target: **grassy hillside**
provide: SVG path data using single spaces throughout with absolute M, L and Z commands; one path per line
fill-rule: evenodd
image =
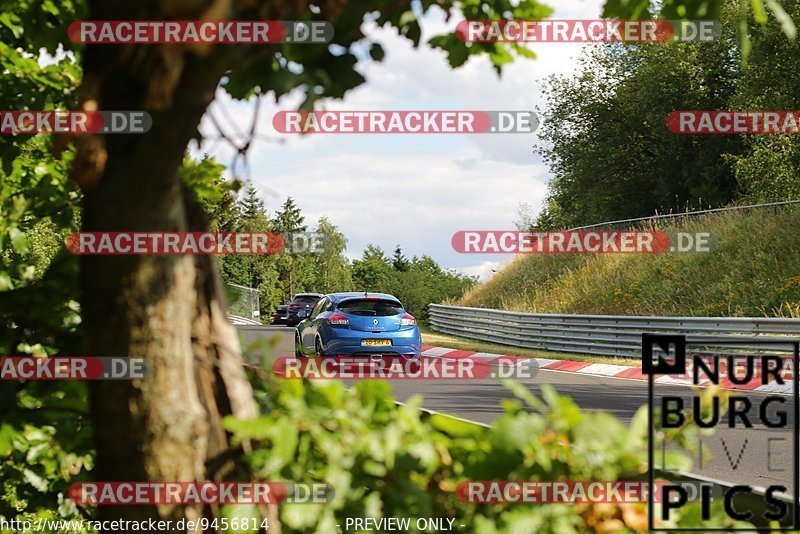
M 777 316 L 800 317 L 800 209 L 790 208 L 778 211 L 766 210 L 710 215 L 677 225 L 655 225 L 653 229 L 666 231 L 711 232 L 717 240 L 717 247 L 708 253 L 673 253 L 650 255 L 521 255 L 495 275 L 488 283 L 477 285 L 459 301 L 460 305 L 535 312 L 637 315 L 738 316 Z

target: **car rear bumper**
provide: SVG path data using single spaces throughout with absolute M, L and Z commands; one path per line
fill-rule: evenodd
M 322 330 L 321 334 L 324 344 L 324 350 L 327 355 L 334 356 L 346 356 L 380 354 L 385 355 L 420 356 L 422 343 L 418 328 L 412 328 L 388 332 L 377 333 L 325 326 Z M 391 346 L 362 346 L 362 340 L 371 340 L 391 340 Z

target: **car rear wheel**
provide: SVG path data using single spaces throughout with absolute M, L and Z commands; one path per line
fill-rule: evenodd
M 316 337 L 315 340 L 315 354 L 320 357 L 324 357 L 325 355 L 324 351 L 320 337 Z

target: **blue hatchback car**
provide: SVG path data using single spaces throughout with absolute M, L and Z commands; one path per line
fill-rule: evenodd
M 298 324 L 295 335 L 296 355 L 337 356 L 390 356 L 419 357 L 422 345 L 421 336 L 414 317 L 408 314 L 398 299 L 388 294 L 349 292 L 328 294 L 319 300 L 306 318 Z

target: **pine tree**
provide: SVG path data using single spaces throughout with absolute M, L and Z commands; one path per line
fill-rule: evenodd
M 284 253 L 279 256 L 279 278 L 282 284 L 287 299 L 292 297 L 299 287 L 305 286 L 306 277 L 301 274 L 307 271 L 306 267 L 310 266 L 310 260 L 304 256 Z M 288 234 L 306 232 L 307 227 L 304 223 L 304 218 L 299 207 L 294 202 L 291 197 L 287 197 L 280 211 L 275 214 L 274 224 L 274 231 L 283 233 L 286 239 L 291 241 L 292 237 Z
M 395 249 L 392 259 L 392 264 L 395 270 L 402 272 L 404 272 L 408 270 L 410 266 L 410 262 L 408 260 L 403 254 L 400 245 L 398 244 Z
M 304 223 L 304 217 L 301 213 L 300 208 L 296 205 L 291 197 L 287 197 L 280 211 L 277 212 L 275 218 L 276 230 L 280 232 L 305 232 L 308 228 Z
M 258 196 L 258 191 L 252 183 L 248 185 L 245 197 L 241 202 L 241 210 L 243 218 L 250 221 L 257 219 L 262 214 L 266 213 L 265 207 L 263 201 Z

